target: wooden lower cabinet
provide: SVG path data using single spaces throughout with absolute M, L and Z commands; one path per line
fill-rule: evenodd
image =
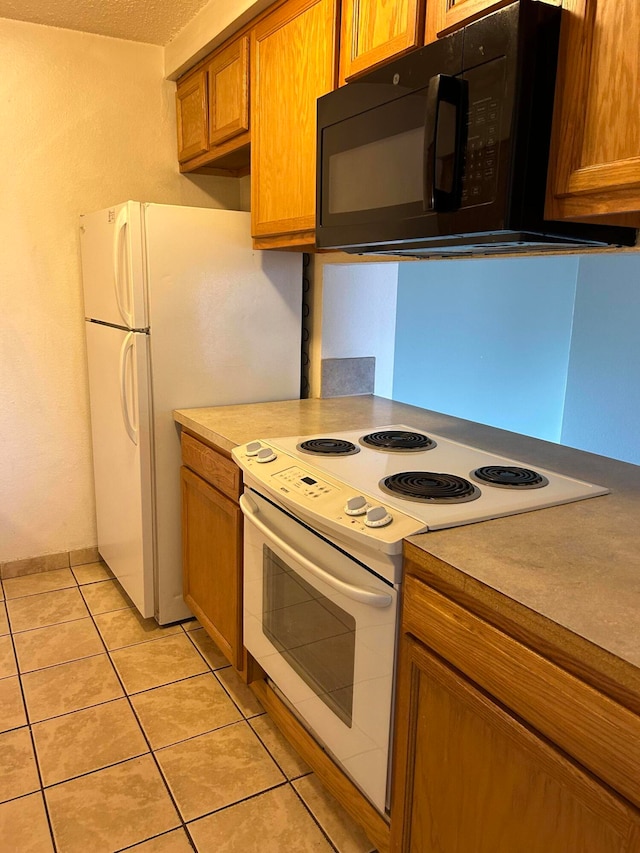
M 394 853 L 640 853 L 640 715 L 634 701 L 625 705 L 594 674 L 572 672 L 576 665 L 562 648 L 539 651 L 529 643 L 534 637 L 511 620 L 509 631 L 525 631 L 528 640 L 517 639 L 501 624 L 504 617 L 441 580 L 439 560 L 406 543 L 396 705 L 391 816 L 391 848 Z
M 238 503 L 184 465 L 181 470 L 183 555 L 183 595 L 187 604 L 231 664 L 239 670 L 243 669 L 242 620 L 242 516 Z M 202 444 L 202 461 L 214 461 L 208 469 L 208 476 L 213 478 L 216 464 L 224 463 L 235 468 L 234 463 Z M 197 453 L 199 443 L 189 436 L 183 436 L 183 460 L 195 465 L 199 464 Z M 227 481 L 223 479 L 222 487 L 227 489 Z M 185 438 L 189 443 L 185 450 Z
M 398 853 L 591 853 L 636 853 L 640 848 L 640 822 L 638 812 L 509 712 L 412 638 L 404 637 L 397 717 L 401 721 L 396 749 L 396 780 L 392 816 L 392 850 Z

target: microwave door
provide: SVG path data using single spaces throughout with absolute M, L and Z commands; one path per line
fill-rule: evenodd
M 448 164 L 444 148 L 452 96 L 450 91 L 463 74 L 463 40 L 458 32 L 439 41 L 366 75 L 366 79 L 353 81 L 318 100 L 317 242 L 319 247 L 335 247 L 370 243 L 372 239 L 401 241 L 427 230 L 439 234 L 438 215 L 433 205 L 433 189 L 427 182 L 427 171 L 431 166 L 424 153 L 435 141 L 435 173 L 443 173 L 439 186 L 445 189 Z M 441 75 L 442 80 L 436 92 L 431 81 Z M 435 98 L 436 111 L 429 110 Z M 388 234 L 391 223 L 394 233 Z M 455 107 L 455 117 L 461 111 Z
M 322 140 L 323 158 L 321 223 L 326 226 L 340 226 L 388 220 L 390 215 L 403 218 L 418 215 L 424 210 L 423 187 L 426 102 L 426 91 L 418 91 L 393 100 L 374 109 L 357 115 L 325 129 Z

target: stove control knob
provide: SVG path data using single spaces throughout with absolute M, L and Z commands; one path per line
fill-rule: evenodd
M 365 526 L 373 528 L 382 527 L 387 525 L 392 522 L 393 518 L 383 506 L 377 506 L 368 510 L 366 519 L 365 520 Z
M 277 457 L 273 450 L 267 447 L 264 447 L 259 450 L 256 456 L 257 463 L 267 463 L 275 460 Z
M 350 516 L 357 516 L 364 515 L 370 507 L 365 497 L 360 495 L 349 498 L 345 507 L 345 513 Z
M 257 456 L 259 451 L 262 449 L 262 444 L 258 441 L 254 441 L 247 444 L 246 449 L 246 456 Z

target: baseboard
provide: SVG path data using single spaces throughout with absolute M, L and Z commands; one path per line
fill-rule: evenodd
M 99 561 L 100 559 L 97 546 L 91 546 L 83 548 L 10 561 L 0 562 L 0 579 L 6 579 L 36 573 L 61 569 Z

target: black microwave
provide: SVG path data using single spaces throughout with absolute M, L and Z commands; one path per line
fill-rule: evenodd
M 635 244 L 635 229 L 544 220 L 545 193 L 561 15 L 561 9 L 535 0 L 519 0 L 419 50 L 395 60 L 320 98 L 317 105 L 317 171 L 316 246 L 321 249 L 418 257 Z

